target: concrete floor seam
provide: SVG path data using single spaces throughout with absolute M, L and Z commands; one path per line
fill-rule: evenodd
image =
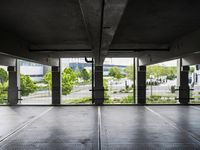
M 52 110 L 53 107 L 51 107 L 49 108 L 33 118 L 27 121 L 12 131 L 5 136 L 0 139 L 0 143 L 2 143 L 13 136 L 14 135 L 18 133 L 32 123 L 43 116 L 51 110 Z
M 178 127 L 178 125 L 176 123 L 169 119 L 158 113 L 152 109 L 146 106 L 144 106 L 145 108 L 146 109 L 151 112 L 155 115 L 157 116 L 171 126 L 177 130 L 182 132 L 187 135 L 188 135 L 194 140 L 198 143 L 200 144 L 200 139 L 194 134 L 193 133 L 186 130 L 180 127 Z
M 101 135 L 101 108 L 102 107 L 98 106 L 98 150 L 101 150 L 102 146 Z

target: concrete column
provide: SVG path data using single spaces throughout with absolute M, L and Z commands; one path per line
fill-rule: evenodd
M 179 102 L 182 104 L 188 104 L 190 99 L 190 91 L 188 78 L 189 70 L 189 66 L 182 66 L 182 64 L 180 60 L 178 63 L 178 67 L 179 71 L 177 80 L 179 88 Z
M 61 71 L 59 66 L 52 66 L 52 104 L 55 105 L 59 105 L 61 102 Z
M 18 102 L 18 100 L 20 96 L 18 90 L 19 88 L 20 90 L 18 83 L 19 85 L 19 81 L 18 81 L 20 78 L 19 70 L 17 66 L 17 65 L 15 66 L 8 66 L 9 81 L 8 92 L 8 103 L 11 105 L 16 105 Z
M 102 105 L 104 100 L 104 93 L 103 78 L 103 66 L 95 66 L 95 83 L 94 92 L 93 90 L 94 94 L 95 104 L 98 105 Z
M 140 104 L 145 104 L 146 102 L 146 66 L 138 66 L 137 71 L 137 103 Z

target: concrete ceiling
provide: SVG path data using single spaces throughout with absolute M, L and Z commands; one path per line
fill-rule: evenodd
M 105 57 L 124 57 L 137 56 L 142 59 L 147 60 L 150 54 L 151 62 L 145 60 L 146 64 L 160 61 L 200 51 L 200 46 L 192 47 L 198 43 L 191 43 L 200 37 L 200 34 L 197 34 L 200 28 L 200 1 L 194 0 L 166 0 L 164 1 L 154 0 L 81 0 L 19 0 L 1 0 L 0 3 L 0 52 L 20 57 L 31 59 L 37 59 L 37 55 L 44 59 L 49 58 L 68 57 L 93 56 L 98 64 L 102 63 Z M 179 43 L 187 43 L 187 48 Z

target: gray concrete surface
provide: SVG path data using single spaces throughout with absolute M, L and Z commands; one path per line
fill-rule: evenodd
M 20 106 L 16 107 L 2 106 L 0 108 L 1 127 L 0 134 L 0 150 L 11 150 L 32 149 L 49 149 L 47 150 L 72 149 L 80 150 L 89 149 L 102 149 L 106 150 L 115 149 L 124 149 L 122 150 L 133 149 L 139 150 L 146 149 L 151 149 L 155 150 L 166 149 L 179 149 L 183 150 L 194 149 L 200 149 L 200 106 L 168 106 L 104 106 L 100 107 L 92 106 L 62 106 L 58 107 L 36 106 Z

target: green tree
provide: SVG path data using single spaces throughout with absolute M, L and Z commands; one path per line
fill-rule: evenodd
M 105 90 L 104 93 L 104 98 L 107 102 L 109 100 L 110 96 L 108 94 L 108 90 L 107 92 L 108 88 L 108 79 L 103 79 L 103 85 Z
M 109 69 L 109 76 L 111 76 L 117 79 L 123 78 L 122 77 L 121 70 L 117 67 L 113 67 Z
M 44 75 L 43 80 L 46 84 L 48 84 L 49 89 L 51 92 L 52 84 L 52 75 L 51 71 L 49 71 Z
M 0 104 L 7 102 L 4 100 L 7 99 L 7 94 L 9 93 L 5 91 L 8 90 L 8 80 L 7 82 L 1 83 L 0 84 Z
M 65 68 L 62 73 L 62 94 L 66 95 L 71 93 L 72 90 L 74 85 L 75 85 L 76 81 L 77 81 L 77 77 L 75 72 L 70 68 Z M 52 88 L 52 74 L 50 71 L 46 73 L 44 77 L 44 82 L 48 84 L 50 91 Z
M 177 75 L 176 76 L 177 72 L 177 68 L 175 67 L 167 67 L 165 68 L 167 73 L 166 72 L 167 79 L 171 80 L 175 79 Z
M 85 69 L 84 68 L 81 72 L 81 76 L 84 81 L 88 81 L 90 79 L 90 75 L 88 71 Z
M 76 67 L 74 72 L 75 72 L 77 78 L 81 78 L 81 73 L 78 67 Z
M 191 66 L 189 70 L 189 72 L 190 74 L 194 73 L 195 69 L 195 67 Z
M 66 95 L 71 93 L 72 90 L 74 85 L 75 85 L 75 84 L 77 80 L 77 78 L 75 72 L 70 68 L 65 68 L 63 72 L 62 73 L 62 94 Z
M 124 70 L 124 72 L 128 75 L 126 75 L 128 79 L 133 80 L 134 75 L 133 77 L 134 73 L 133 66 L 131 65 L 129 66 L 127 66 Z
M 168 78 L 166 79 L 174 80 L 172 79 L 176 78 L 176 74 L 177 70 L 176 72 L 176 67 L 169 67 L 157 65 L 150 65 L 152 66 L 147 66 L 147 72 L 146 77 L 149 78 L 150 78 L 150 75 L 152 75 L 156 78 L 158 78 L 162 76 L 166 76 Z
M 22 74 L 20 76 L 20 85 L 21 89 L 20 87 L 21 91 L 21 95 L 23 96 L 27 96 L 31 93 L 34 93 L 37 89 L 37 88 L 36 84 L 32 81 L 30 77 Z
M 6 71 L 2 68 L 0 68 L 0 82 L 3 83 L 8 81 L 8 75 Z

